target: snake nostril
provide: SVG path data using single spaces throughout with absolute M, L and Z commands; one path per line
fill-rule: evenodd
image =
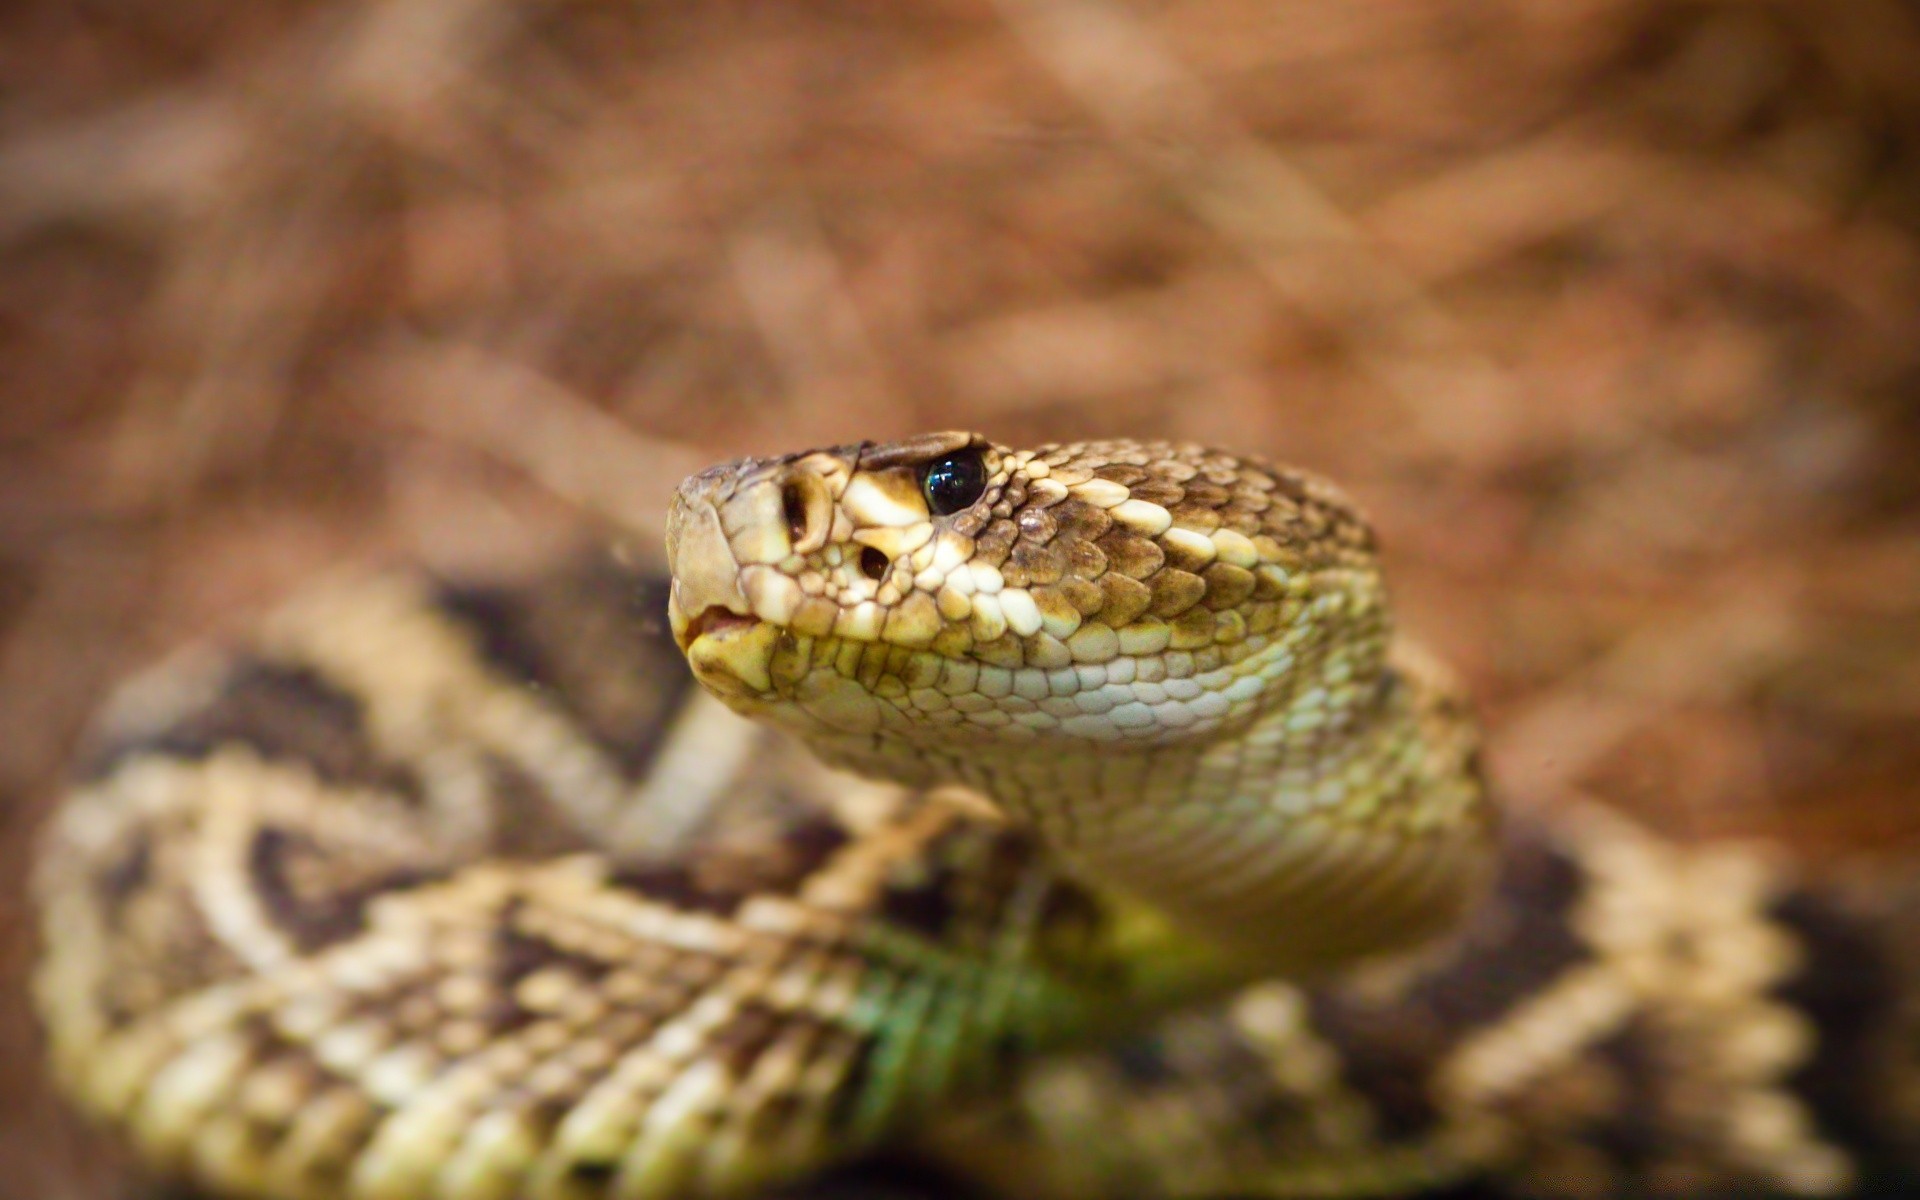
M 860 569 L 870 579 L 877 582 L 884 577 L 890 565 L 890 561 L 885 553 L 874 547 L 868 546 L 863 549 L 859 561 Z

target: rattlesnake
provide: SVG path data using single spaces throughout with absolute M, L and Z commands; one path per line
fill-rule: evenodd
M 1443 670 L 1392 636 L 1370 529 L 1338 489 L 1307 474 L 1190 446 L 1114 440 L 1013 451 L 966 433 L 725 464 L 681 484 L 668 525 L 671 582 L 608 557 L 506 585 L 392 576 L 319 588 L 268 618 L 244 648 L 192 650 L 121 691 L 46 838 L 37 880 L 45 948 L 36 987 L 58 1077 L 79 1105 L 121 1131 L 155 1170 L 220 1192 L 278 1197 L 658 1197 L 755 1193 L 887 1146 L 1014 1196 L 1392 1196 L 1477 1178 L 1519 1194 L 1837 1193 L 1914 1167 L 1920 1124 L 1920 907 L 1898 887 L 1814 887 L 1764 848 L 1672 845 L 1609 813 L 1565 810 L 1498 821 L 1477 769 L 1473 721 Z

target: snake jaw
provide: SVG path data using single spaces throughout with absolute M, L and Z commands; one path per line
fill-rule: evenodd
M 773 691 L 771 672 L 772 656 L 781 634 L 775 627 L 753 619 L 726 614 L 720 622 L 695 636 L 686 647 L 687 658 L 696 678 L 726 700 L 751 703 L 768 697 Z M 703 620 L 715 610 L 700 614 Z

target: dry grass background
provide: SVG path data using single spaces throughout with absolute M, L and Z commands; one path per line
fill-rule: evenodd
M 30 942 L 21 888 L 35 827 L 86 712 L 117 673 L 345 564 L 422 558 L 447 567 L 508 563 L 615 528 L 650 538 L 673 479 L 715 457 L 963 424 L 1014 442 L 1091 433 L 1174 435 L 1231 444 L 1328 470 L 1365 497 L 1385 530 L 1407 619 L 1469 672 L 1486 703 L 1498 776 L 1518 804 L 1595 793 L 1687 835 L 1764 829 L 1837 856 L 1920 833 L 1920 10 L 1909 0 L 1508 0 L 992 0 L 652 3 L 579 0 L 344 0 L 328 4 L 21 0 L 0 18 L 0 1196 L 125 1195 L 116 1164 L 47 1098 L 20 989 Z

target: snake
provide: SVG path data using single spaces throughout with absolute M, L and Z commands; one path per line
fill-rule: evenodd
M 1912 1182 L 1920 1155 L 1920 903 L 1900 879 L 1817 878 L 1776 845 L 1669 841 L 1610 809 L 1501 803 L 1484 780 L 1472 705 L 1443 664 L 1394 631 L 1375 533 L 1352 499 L 1315 474 L 1192 445 L 1117 439 L 1013 449 L 968 432 L 731 461 L 682 482 L 667 514 L 665 558 L 612 549 L 522 577 L 474 580 L 407 571 L 317 582 L 235 641 L 190 647 L 124 685 L 107 704 L 41 841 L 34 881 L 43 945 L 33 985 L 54 1078 L 76 1106 L 127 1143 L 151 1175 L 216 1194 L 295 1200 L 573 1200 L 818 1194 L 844 1165 L 894 1155 L 984 1195 L 1075 1198 L 1407 1196 L 1470 1185 L 1501 1196 L 1836 1195 Z

